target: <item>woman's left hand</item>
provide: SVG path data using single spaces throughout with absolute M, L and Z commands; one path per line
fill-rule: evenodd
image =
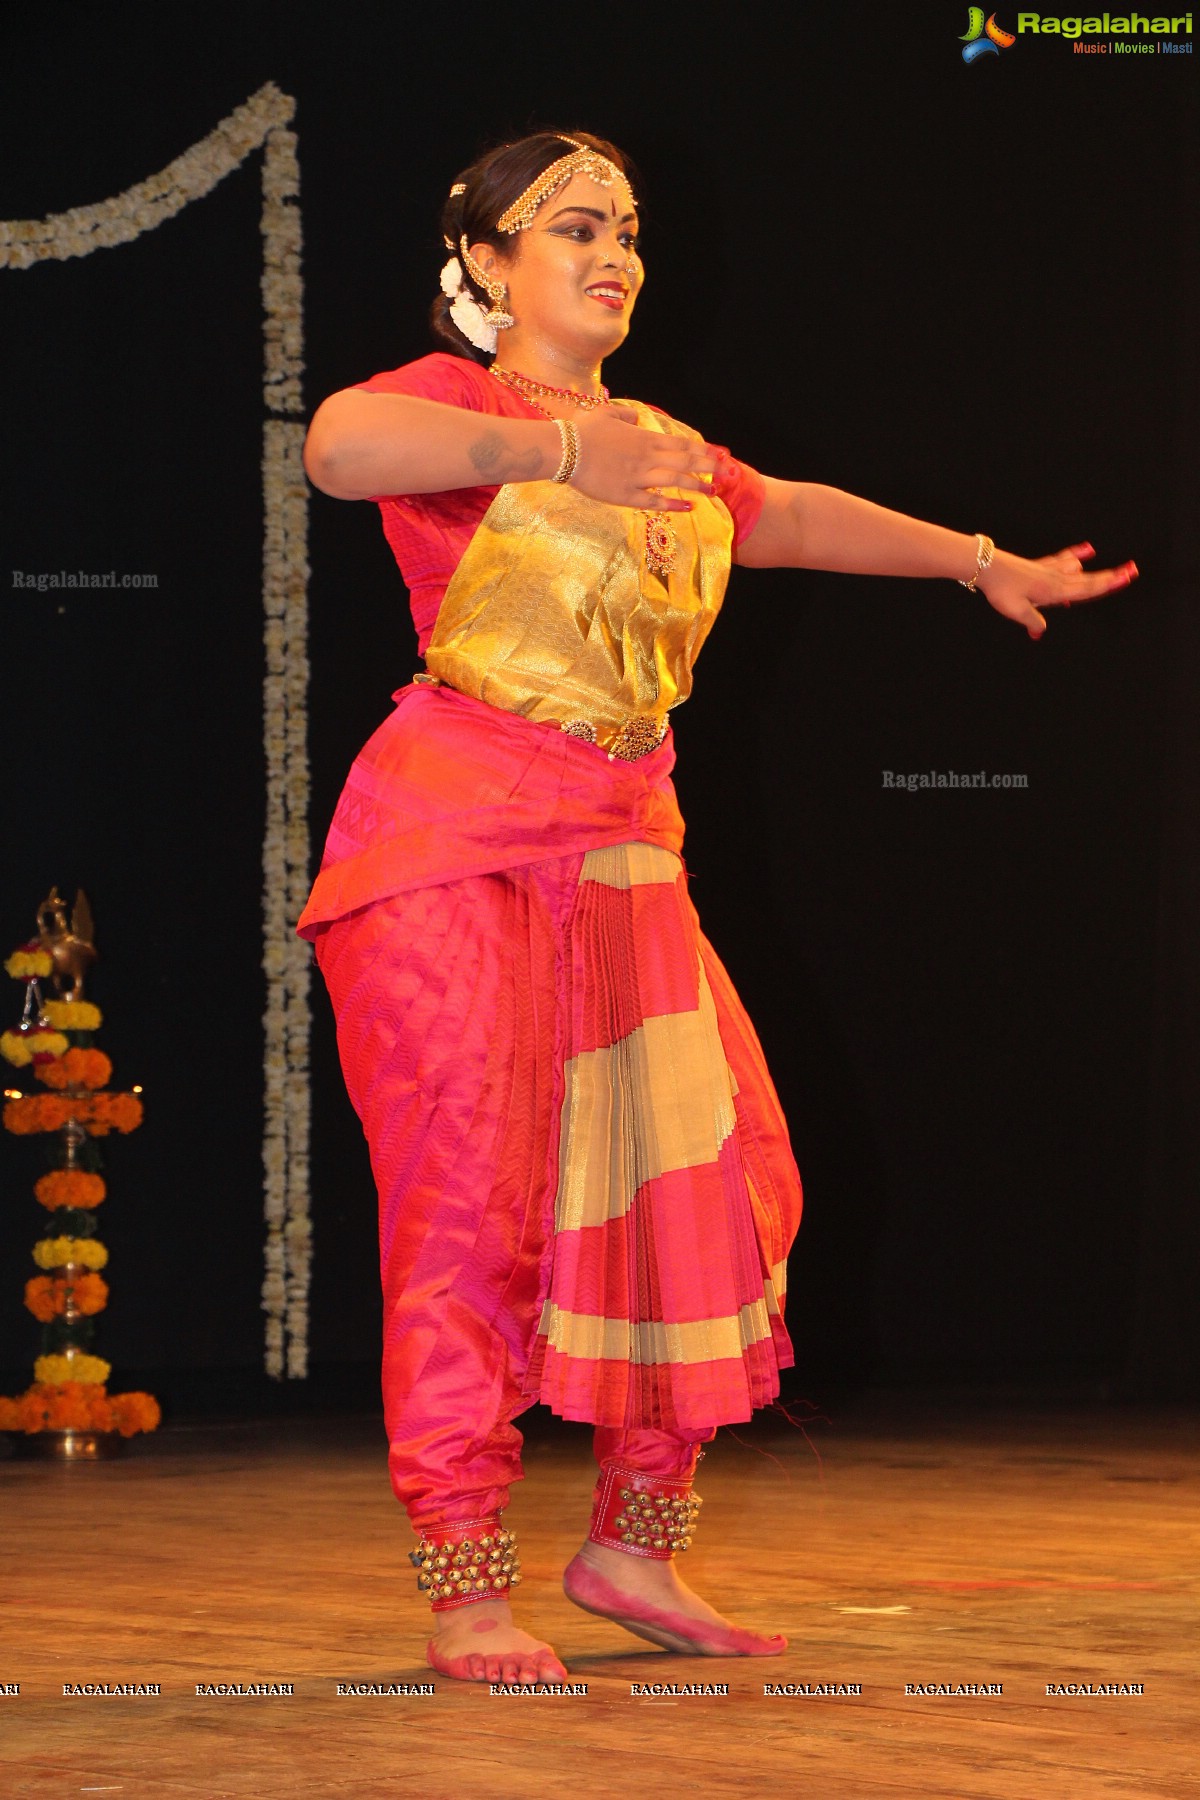
M 1025 626 L 1030 637 L 1038 640 L 1046 631 L 1046 621 L 1038 606 L 1072 605 L 1127 586 L 1139 574 L 1135 563 L 1129 562 L 1116 568 L 1089 572 L 1083 571 L 1082 560 L 1095 554 L 1092 546 L 1085 542 L 1033 561 L 997 549 L 977 584 L 993 608 L 1006 617 Z

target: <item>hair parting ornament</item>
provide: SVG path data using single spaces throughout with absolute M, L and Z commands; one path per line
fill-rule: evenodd
M 444 236 L 443 243 L 452 253 L 441 272 L 440 286 L 450 301 L 450 315 L 462 335 L 477 348 L 489 353 L 495 352 L 498 331 L 511 328 L 515 321 L 506 309 L 507 289 L 502 282 L 492 280 L 470 253 L 465 232 L 456 247 Z M 559 193 L 575 174 L 582 174 L 605 188 L 628 183 L 624 174 L 608 157 L 565 135 L 560 140 L 573 146 L 571 153 L 552 162 L 501 215 L 495 228 L 509 236 L 530 227 L 541 205 Z M 464 267 L 474 282 L 487 293 L 492 304 L 486 312 L 462 278 Z M 467 184 L 457 181 L 450 189 L 451 197 L 464 194 Z
M 623 174 L 609 159 L 572 138 L 563 137 L 562 141 L 576 146 L 572 153 L 553 162 L 501 216 L 496 228 L 509 235 L 530 227 L 540 206 L 557 194 L 577 172 L 606 188 L 625 181 Z

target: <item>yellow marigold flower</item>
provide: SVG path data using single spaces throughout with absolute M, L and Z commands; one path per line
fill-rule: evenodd
M 59 1032 L 37 1030 L 25 1032 L 9 1030 L 0 1035 L 0 1052 L 11 1065 L 19 1067 L 28 1065 L 35 1054 L 48 1054 L 58 1058 L 69 1048 L 69 1040 Z
M 43 1013 L 47 1020 L 59 1031 L 96 1031 L 102 1023 L 102 1014 L 98 1007 L 88 1001 L 71 1001 L 51 1000 L 44 1003 Z
M 70 1357 L 60 1354 L 42 1356 L 36 1359 L 34 1367 L 35 1382 L 57 1384 L 72 1381 L 88 1384 L 104 1384 L 111 1372 L 111 1364 L 104 1359 L 86 1354 L 77 1354 Z
M 94 1271 L 106 1266 L 109 1256 L 107 1249 L 100 1241 L 93 1238 L 76 1238 L 63 1235 L 57 1237 L 38 1240 L 33 1247 L 33 1258 L 41 1269 L 50 1269 L 70 1262 L 81 1264 Z
M 49 953 L 39 948 L 24 947 L 14 952 L 5 962 L 4 966 L 7 973 L 15 979 L 25 980 L 48 977 L 52 972 L 53 964 Z

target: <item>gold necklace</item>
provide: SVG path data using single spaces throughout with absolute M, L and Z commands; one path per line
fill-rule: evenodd
M 570 390 L 553 388 L 536 382 L 513 371 L 503 370 L 492 364 L 488 370 L 546 418 L 553 420 L 554 416 L 528 390 L 533 389 L 543 394 L 572 400 L 584 410 L 591 410 L 610 403 L 609 391 L 602 386 L 599 396 L 580 396 Z M 676 533 L 669 516 L 661 512 L 649 512 L 646 517 L 645 540 L 647 566 L 664 579 L 674 566 L 678 547 Z
M 602 385 L 597 395 L 581 394 L 571 389 L 556 387 L 541 383 L 516 371 L 505 369 L 494 363 L 489 368 L 489 373 L 537 406 L 534 394 L 565 400 L 578 406 L 581 410 L 589 411 L 610 403 L 609 390 Z

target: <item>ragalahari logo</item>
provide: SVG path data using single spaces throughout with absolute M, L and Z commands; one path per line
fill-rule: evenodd
M 1015 36 L 997 25 L 994 12 L 986 17 L 986 23 L 982 6 L 969 6 L 968 11 L 969 27 L 960 40 L 963 44 L 962 57 L 969 64 L 984 54 L 999 54 L 999 50 L 1011 47 L 1015 42 Z

